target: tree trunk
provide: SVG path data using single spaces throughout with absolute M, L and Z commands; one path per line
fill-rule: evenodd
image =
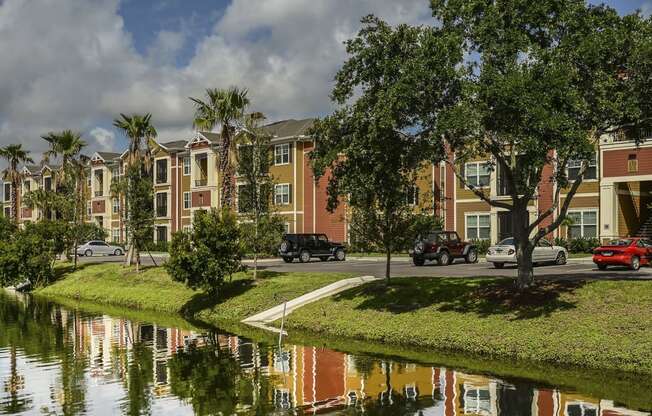
M 529 225 L 529 213 L 526 207 L 516 207 L 512 212 L 513 225 L 518 271 L 516 285 L 519 290 L 527 288 L 533 285 L 534 281 L 533 266 L 532 258 L 533 248 L 527 229 Z
M 258 213 L 255 213 L 256 216 L 254 220 L 255 224 L 254 225 L 255 231 L 253 249 L 254 247 L 254 271 L 253 276 L 254 280 L 257 280 L 258 255 Z
M 386 268 L 385 273 L 386 285 L 390 285 L 391 281 L 390 282 L 391 272 L 391 250 L 388 246 L 386 249 Z
M 229 131 L 230 127 L 227 125 L 222 127 L 222 141 L 220 151 L 220 157 L 219 166 L 222 174 L 221 199 L 221 208 L 232 208 L 232 193 L 233 183 L 232 185 L 233 173 L 231 168 L 230 153 L 231 140 Z
M 12 219 L 15 225 L 19 224 L 18 223 L 18 215 L 17 190 L 17 186 L 18 186 L 16 182 L 13 182 L 12 185 L 11 195 L 12 215 Z

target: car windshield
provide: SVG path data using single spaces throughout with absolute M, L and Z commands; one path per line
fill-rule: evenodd
M 608 246 L 629 246 L 632 242 L 634 240 L 630 239 L 616 239 L 618 240 L 613 240 L 608 243 Z
M 498 245 L 514 245 L 514 239 L 512 238 L 507 238 L 500 241 Z

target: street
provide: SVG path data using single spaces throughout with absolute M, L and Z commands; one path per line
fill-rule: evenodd
M 496 269 L 490 264 L 481 259 L 477 264 L 467 264 L 460 260 L 449 266 L 440 266 L 435 263 L 428 263 L 421 267 L 415 267 L 408 258 L 393 258 L 391 266 L 391 274 L 396 277 L 403 276 L 423 277 L 434 276 L 461 277 L 483 277 L 496 276 L 515 277 L 517 273 L 516 265 L 506 265 L 504 269 Z M 279 272 L 332 272 L 353 273 L 357 275 L 372 275 L 382 277 L 385 272 L 385 262 L 383 258 L 360 259 L 348 259 L 343 262 L 314 260 L 309 263 L 299 263 L 297 259 L 294 263 L 286 264 L 280 259 L 266 259 L 258 261 L 261 269 Z M 621 279 L 652 279 L 652 267 L 643 267 L 638 271 L 632 271 L 622 267 L 616 267 L 610 268 L 606 271 L 599 271 L 595 265 L 588 259 L 576 260 L 571 259 L 567 265 L 560 266 L 552 265 L 542 265 L 535 267 L 534 272 L 536 278 L 598 278 Z M 83 263 L 90 262 L 123 262 L 124 256 L 111 257 L 80 257 L 79 261 Z M 150 257 L 146 254 L 142 256 L 143 264 L 148 265 L 152 264 Z M 160 265 L 166 260 L 162 257 L 154 256 L 155 261 Z M 244 262 L 251 266 L 251 261 Z

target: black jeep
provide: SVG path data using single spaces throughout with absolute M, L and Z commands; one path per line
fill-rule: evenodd
M 325 234 L 285 234 L 279 249 L 279 254 L 286 263 L 290 263 L 297 257 L 301 263 L 309 262 L 311 258 L 316 257 L 326 262 L 331 257 L 338 261 L 344 261 L 346 256 L 345 253 L 345 247 L 340 243 L 330 242 Z

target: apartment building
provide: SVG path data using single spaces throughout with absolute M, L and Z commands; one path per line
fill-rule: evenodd
M 575 238 L 581 237 L 605 240 L 621 236 L 652 235 L 652 130 L 612 134 L 602 137 L 583 181 L 572 201 L 567 216 L 573 221 L 554 230 L 553 237 Z M 154 238 L 157 242 L 170 241 L 173 232 L 191 228 L 193 215 L 197 210 L 219 207 L 221 174 L 218 167 L 220 135 L 212 132 L 196 132 L 189 139 L 157 142 L 153 152 L 153 174 L 155 227 Z M 293 233 L 326 233 L 331 240 L 348 241 L 346 207 L 343 203 L 333 214 L 326 210 L 328 173 L 317 180 L 310 166 L 309 153 L 314 147 L 314 141 L 307 134 L 315 119 L 279 121 L 262 127 L 271 135 L 272 159 L 269 173 L 274 179 L 273 210 L 284 218 L 286 231 Z M 426 164 L 419 169 L 414 189 L 408 194 L 408 201 L 416 211 L 442 217 L 446 229 L 456 230 L 463 239 L 486 239 L 494 243 L 512 235 L 510 214 L 506 210 L 493 207 L 481 200 L 456 177 L 450 163 Z M 123 175 L 124 153 L 97 152 L 91 157 L 88 181 L 91 197 L 88 207 L 88 216 L 107 230 L 111 241 L 125 242 L 124 201 L 111 192 L 112 184 Z M 459 168 L 467 182 L 483 189 L 493 200 L 509 200 L 505 178 L 500 169 L 491 170 L 489 155 L 469 161 Z M 52 189 L 54 165 L 23 167 L 24 179 L 18 194 L 20 221 L 37 221 L 44 213 L 21 205 L 21 198 L 32 189 L 43 188 Z M 543 180 L 529 207 L 531 221 L 552 205 L 556 185 L 550 181 L 552 166 L 542 174 Z M 3 213 L 10 216 L 10 183 L 3 185 Z M 566 168 L 571 181 L 579 174 L 581 161 L 571 161 Z M 238 209 L 238 191 L 244 179 L 236 173 L 234 180 L 236 188 L 235 202 Z M 559 214 L 558 210 L 541 225 L 549 224 Z M 564 202 L 569 189 L 562 189 L 560 205 Z M 449 163 L 455 159 L 451 153 Z

